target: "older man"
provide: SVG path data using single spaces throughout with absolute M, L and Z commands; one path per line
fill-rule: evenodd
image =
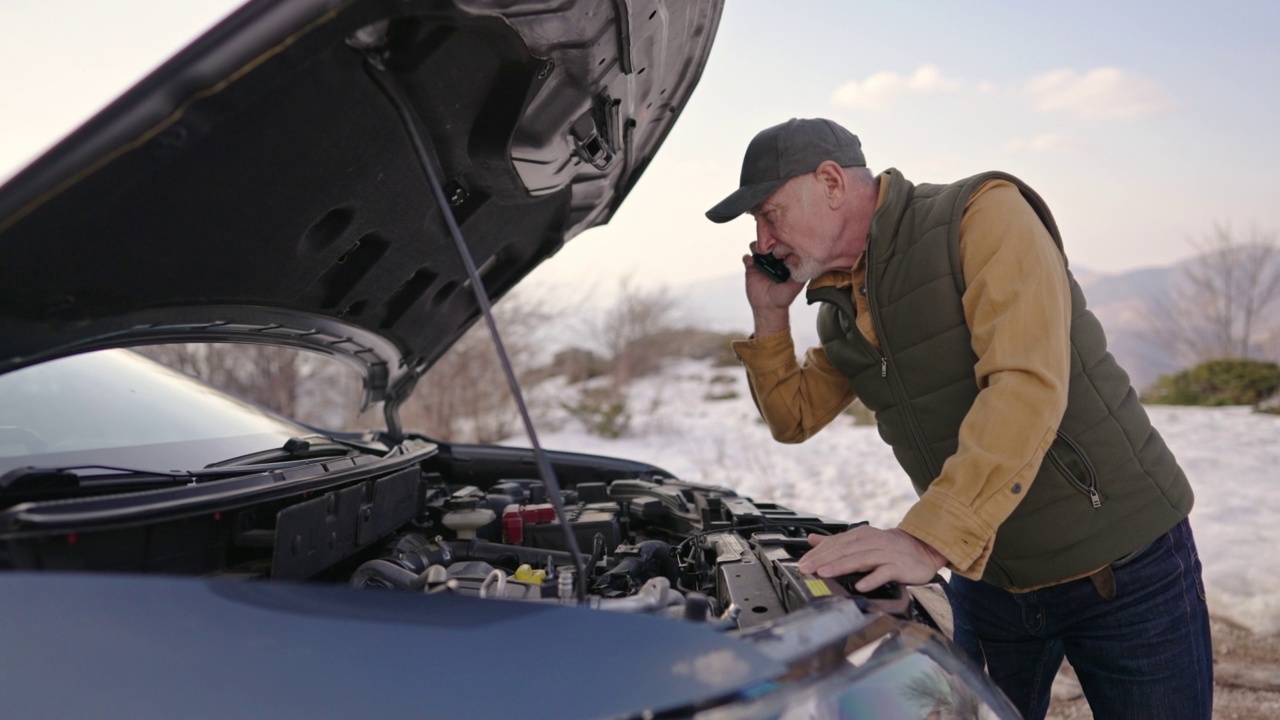
M 889 443 L 920 497 L 896 529 L 862 527 L 831 537 L 812 536 L 800 570 L 827 577 L 865 571 L 859 591 L 890 581 L 923 584 L 948 567 L 957 641 L 981 663 L 1027 717 L 1045 716 L 1051 682 L 1065 654 L 1076 670 L 1096 718 L 1209 718 L 1212 704 L 1211 646 L 1199 563 L 1187 518 L 1194 498 L 1186 477 L 1148 418 L 1067 267 L 1061 238 L 1045 201 L 1017 178 L 993 171 L 949 184 L 913 184 L 894 168 L 872 177 L 857 137 L 830 120 L 794 120 L 760 131 L 746 150 L 739 188 L 706 214 L 719 223 L 749 212 L 757 227 L 751 251 L 782 260 L 791 276 L 779 283 L 759 270 L 746 254 L 746 293 L 756 325 L 752 339 L 735 343 L 759 410 L 778 441 L 800 443 L 827 425 L 857 397 L 875 413 L 881 437 Z M 789 307 L 807 284 L 807 301 L 820 303 L 817 346 L 798 364 L 789 330 Z

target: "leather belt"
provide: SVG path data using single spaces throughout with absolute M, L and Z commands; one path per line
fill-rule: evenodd
M 1116 595 L 1116 582 L 1113 569 L 1121 567 L 1132 560 L 1151 546 L 1150 542 L 1117 560 L 1101 568 L 1088 576 L 1098 593 L 1104 601 L 1112 601 Z

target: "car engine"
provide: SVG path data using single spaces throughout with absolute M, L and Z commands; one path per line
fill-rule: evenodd
M 343 584 L 359 589 L 452 594 L 488 599 L 590 606 L 602 610 L 649 613 L 743 630 L 769 623 L 822 598 L 850 597 L 863 609 L 929 622 L 927 615 L 903 589 L 891 583 L 864 595 L 853 588 L 858 576 L 830 579 L 801 573 L 796 562 L 810 548 L 806 536 L 836 534 L 853 525 L 740 496 L 728 488 L 679 481 L 659 468 L 631 461 L 567 453 L 548 454 L 564 490 L 554 499 L 534 471 L 531 451 L 491 446 L 449 445 L 414 436 L 379 457 L 365 452 L 260 470 L 248 465 L 240 476 L 139 492 L 108 492 L 68 486 L 66 498 L 20 502 L 0 511 L 0 567 L 16 570 L 76 570 L 193 575 L 248 581 L 286 581 Z M 571 553 L 570 532 L 581 554 Z M 552 500 L 559 499 L 565 515 L 559 515 Z
M 563 493 L 568 529 L 589 552 L 584 568 L 587 606 L 605 610 L 656 613 L 740 629 L 765 623 L 827 596 L 855 597 L 861 605 L 900 614 L 911 612 L 908 596 L 892 584 L 864 596 L 852 587 L 857 576 L 826 580 L 799 572 L 796 561 L 810 548 L 806 535 L 839 533 L 850 525 L 738 496 L 727 490 L 658 477 L 583 483 Z M 564 529 L 538 480 L 505 480 L 483 489 L 473 484 L 454 489 L 443 483 L 428 488 L 430 499 L 411 530 L 397 535 L 383 556 L 361 564 L 349 578 L 351 587 L 451 593 L 480 597 L 578 604 L 575 572 Z
M 603 479 L 573 480 L 579 474 L 569 467 L 569 482 L 561 497 L 566 521 L 562 523 L 540 479 L 487 476 L 470 485 L 446 481 L 444 474 L 425 476 L 420 512 L 384 545 L 382 554 L 359 565 L 346 580 L 351 587 L 465 595 L 484 598 L 585 605 L 603 610 L 652 613 L 743 629 L 767 623 L 823 597 L 851 597 L 863 608 L 927 621 L 927 617 L 904 590 L 892 583 L 865 594 L 854 589 L 858 574 L 831 580 L 799 572 L 797 561 L 810 547 L 806 536 L 836 534 L 854 525 L 739 496 L 730 489 L 678 481 L 655 468 Z M 580 585 L 566 533 L 572 532 L 584 556 Z M 278 555 L 274 576 L 291 573 Z

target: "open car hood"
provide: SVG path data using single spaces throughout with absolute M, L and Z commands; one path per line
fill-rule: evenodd
M 578 232 L 608 220 L 666 136 L 700 77 L 722 10 L 722 0 L 417 0 L 255 0 L 225 19 L 0 189 L 0 373 L 90 349 L 163 342 L 226 341 L 279 344 L 324 352 L 357 366 L 365 376 L 365 403 L 404 398 L 419 377 L 476 319 L 480 311 L 419 158 L 431 162 L 491 297 L 501 296 Z

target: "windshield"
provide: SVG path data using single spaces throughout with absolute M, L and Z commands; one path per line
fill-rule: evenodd
M 198 469 L 220 460 L 280 446 L 290 437 L 313 434 L 310 430 L 227 395 L 188 376 L 128 350 L 107 350 L 63 358 L 0 376 L 0 475 L 16 467 L 37 466 L 107 465 L 159 471 Z

